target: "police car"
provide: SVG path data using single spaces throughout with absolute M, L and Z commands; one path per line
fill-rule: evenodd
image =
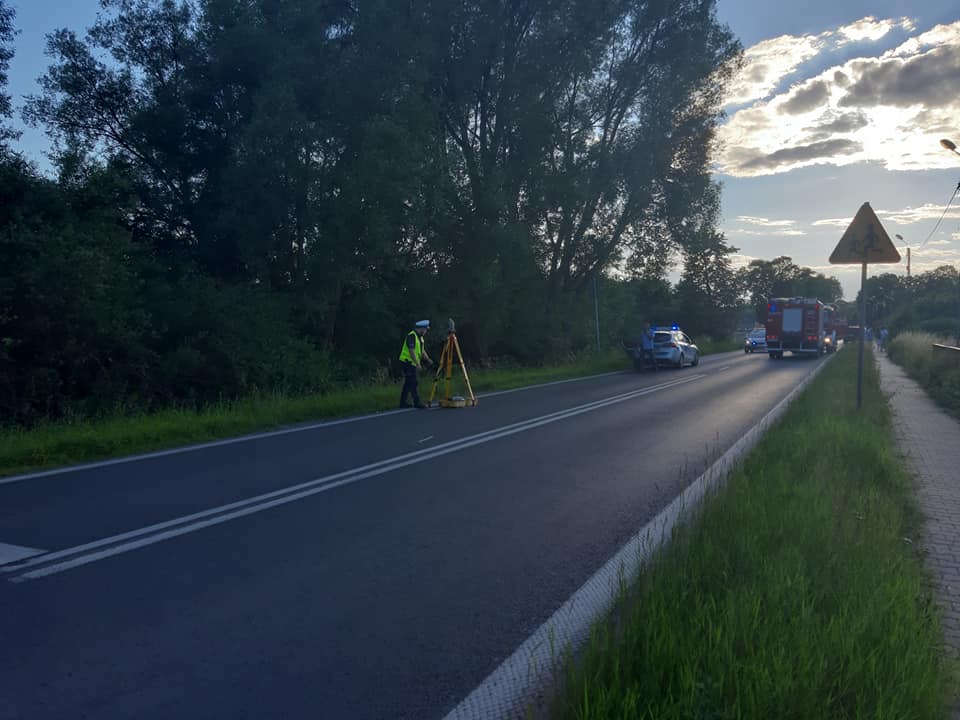
M 676 325 L 666 327 L 654 327 L 654 358 L 658 365 L 671 365 L 681 369 L 684 365 L 697 366 L 700 360 L 700 354 L 699 349 L 687 335 Z
M 744 352 L 747 353 L 760 352 L 767 353 L 766 336 L 766 328 L 757 328 L 749 332 L 745 339 Z

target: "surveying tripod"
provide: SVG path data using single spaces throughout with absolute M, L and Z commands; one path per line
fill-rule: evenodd
M 448 320 L 447 338 L 440 356 L 434 381 L 427 405 L 431 408 L 441 378 L 444 377 L 444 398 L 438 401 L 439 407 L 450 408 L 458 408 L 468 406 L 477 406 L 478 402 L 473 392 L 456 335 L 455 324 L 452 318 Z M 453 371 L 454 353 L 462 371 L 468 394 L 467 398 L 457 396 L 451 397 L 450 390 Z

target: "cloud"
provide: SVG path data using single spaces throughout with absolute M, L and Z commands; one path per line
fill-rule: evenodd
M 861 144 L 847 139 L 834 139 L 780 149 L 766 155 L 757 156 L 742 163 L 741 168 L 746 171 L 755 170 L 772 170 L 784 165 L 800 163 L 813 164 L 809 162 L 819 160 L 828 161 L 835 156 L 855 153 L 863 149 Z
M 877 214 L 882 220 L 901 225 L 908 225 L 913 223 L 935 221 L 943 215 L 944 219 L 960 219 L 960 207 L 951 207 L 944 212 L 945 205 L 928 204 L 916 208 L 908 207 L 901 210 L 878 210 Z
M 780 113 L 795 114 L 805 113 L 822 105 L 829 96 L 828 84 L 821 80 L 817 80 L 802 87 L 793 92 L 791 97 L 776 108 Z
M 817 227 L 823 226 L 836 227 L 841 227 L 846 228 L 851 223 L 853 218 L 833 218 L 817 220 L 812 223 L 812 226 Z
M 736 218 L 737 221 L 743 223 L 767 227 L 783 227 L 796 224 L 794 220 L 771 220 L 767 218 L 741 215 Z
M 845 165 L 872 161 L 889 170 L 920 170 L 956 167 L 956 158 L 939 148 L 938 139 L 957 132 L 956 118 L 960 115 L 960 21 L 937 26 L 900 42 L 890 31 L 898 29 L 897 35 L 915 30 L 908 19 L 866 19 L 816 35 L 790 39 L 790 35 L 775 39 L 777 44 L 794 48 L 795 54 L 789 64 L 795 74 L 792 85 L 733 113 L 719 131 L 722 150 L 716 167 L 719 172 L 742 178 L 780 173 L 815 164 Z M 804 46 L 810 52 L 816 49 L 816 63 L 823 70 L 803 76 L 801 71 L 812 63 L 794 63 Z M 861 51 L 860 56 L 829 66 L 829 60 L 836 52 L 848 57 L 852 46 Z M 900 43 L 886 51 L 881 45 L 888 38 Z M 770 75 L 764 77 L 769 86 L 772 82 Z
M 761 231 L 741 228 L 732 228 L 725 231 L 725 233 L 739 235 L 769 237 L 773 236 L 782 237 L 787 237 L 802 236 L 806 234 L 805 232 L 797 229 L 777 229 L 765 231 Z
M 868 108 L 880 106 L 907 107 L 919 106 L 929 108 L 950 106 L 956 101 L 958 80 L 960 76 L 960 46 L 944 45 L 905 60 L 898 57 L 856 62 L 853 66 L 853 73 L 857 78 L 846 90 L 846 94 L 839 102 L 840 107 L 853 107 Z
M 752 260 L 758 259 L 753 256 L 737 253 L 735 253 L 728 256 L 729 257 L 732 268 L 737 269 L 747 267 Z
M 944 249 L 930 248 L 929 245 L 921 249 L 914 249 L 912 252 L 912 258 L 920 258 L 921 260 L 936 261 L 937 265 L 960 258 L 960 251 L 953 249 Z M 911 262 L 912 266 L 915 263 Z
M 874 209 L 877 215 L 883 222 L 898 225 L 909 225 L 917 223 L 927 223 L 938 220 L 943 213 L 945 219 L 960 219 L 960 207 L 952 207 L 944 213 L 944 205 L 928 204 L 917 207 L 908 207 L 896 210 Z M 853 217 L 845 218 L 829 218 L 817 220 L 810 224 L 815 227 L 839 227 L 846 228 L 852 221 Z
M 866 17 L 853 23 L 817 34 L 808 34 L 800 36 L 786 35 L 764 40 L 746 49 L 744 53 L 744 65 L 727 98 L 728 105 L 741 105 L 767 97 L 794 74 L 802 66 L 828 50 L 834 50 L 853 43 L 877 42 L 896 29 L 913 30 L 914 26 L 910 18 L 888 19 L 878 20 L 873 17 Z
M 933 246 L 952 245 L 952 240 L 937 239 L 939 240 L 933 240 L 927 243 L 928 246 Z
M 804 128 L 805 131 L 812 132 L 816 132 L 817 134 L 850 133 L 865 127 L 870 123 L 864 111 L 857 111 L 838 114 L 831 112 L 824 113 L 818 120 L 820 124 Z
M 805 61 L 818 55 L 823 47 L 823 40 L 815 35 L 795 36 L 786 35 L 762 41 L 747 49 L 744 54 L 744 65 L 739 78 L 735 81 L 727 99 L 730 105 L 740 105 L 766 96 L 776 89 L 782 78 L 791 74 Z
M 914 23 L 908 18 L 904 17 L 897 19 L 876 20 L 873 16 L 868 16 L 851 24 L 838 28 L 838 33 L 842 38 L 841 44 L 856 42 L 871 41 L 876 42 L 898 27 L 910 30 L 914 29 Z

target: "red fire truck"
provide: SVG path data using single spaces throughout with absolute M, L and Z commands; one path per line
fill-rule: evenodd
M 768 301 L 766 328 L 766 339 L 768 355 L 772 359 L 780 359 L 786 351 L 801 355 L 816 356 L 825 352 L 825 328 L 830 322 L 832 308 L 815 298 L 774 298 Z

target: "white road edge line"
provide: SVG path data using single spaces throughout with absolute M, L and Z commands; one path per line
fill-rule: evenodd
M 639 388 L 632 391 L 445 443 L 331 475 L 279 490 L 77 546 L 26 559 L 22 562 L 0 568 L 0 573 L 15 574 L 10 580 L 17 582 L 44 577 L 242 517 L 418 463 L 619 403 L 698 380 L 707 375 L 697 374 L 658 385 Z M 23 571 L 35 566 L 44 566 L 35 570 Z M 48 564 L 66 558 L 63 562 Z
M 237 437 L 194 444 L 111 459 L 0 478 L 0 485 L 105 467 L 224 446 L 284 435 L 321 429 L 335 426 L 381 418 L 413 411 L 406 409 L 396 409 L 336 420 L 327 421 L 263 432 L 243 435 Z M 507 390 L 478 395 L 478 399 L 488 398 L 562 384 L 583 381 L 620 374 L 626 374 L 627 370 L 609 372 L 525 386 Z
M 567 648 L 575 652 L 589 637 L 593 625 L 613 607 L 622 580 L 629 582 L 656 550 L 669 540 L 675 526 L 695 514 L 705 495 L 720 486 L 728 474 L 757 443 L 770 426 L 778 419 L 796 397 L 826 365 L 826 361 L 817 366 L 784 398 L 660 513 L 650 521 L 571 596 L 511 655 L 459 704 L 445 716 L 444 720 L 485 720 L 522 719 L 539 715 L 531 710 L 544 709 L 556 673 L 562 670 Z

